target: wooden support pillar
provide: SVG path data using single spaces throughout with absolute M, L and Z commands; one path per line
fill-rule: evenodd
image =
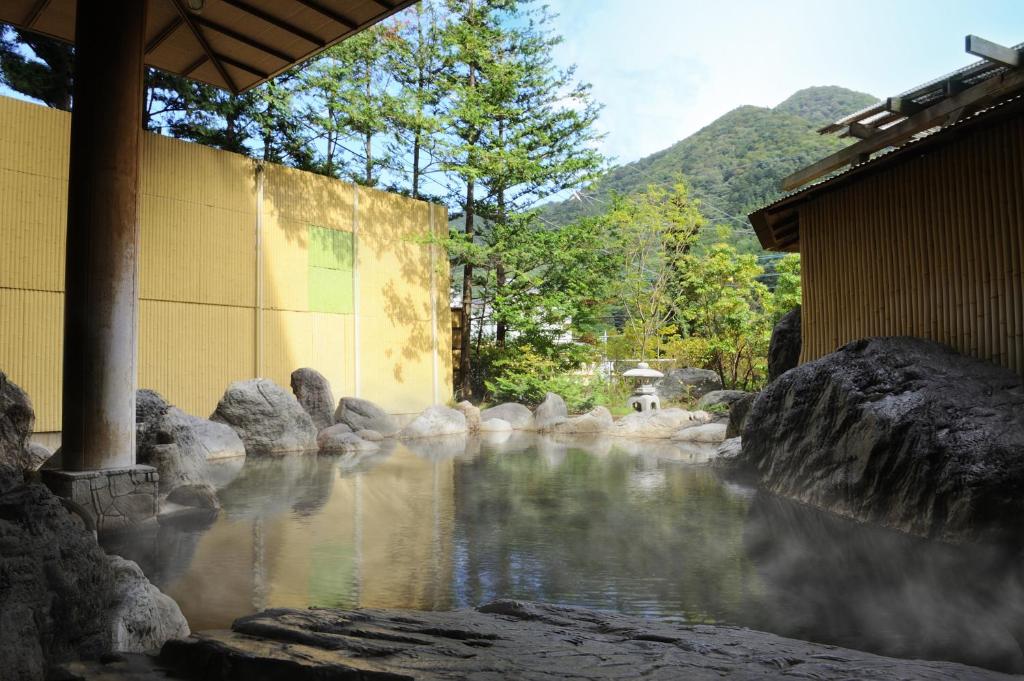
M 132 466 L 135 461 L 135 411 L 138 284 L 137 270 L 139 169 L 144 71 L 145 0 L 79 0 L 77 9 L 75 67 L 69 175 L 65 294 L 62 451 L 65 470 L 88 470 Z

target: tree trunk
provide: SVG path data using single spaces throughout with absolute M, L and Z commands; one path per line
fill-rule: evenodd
M 461 328 L 460 351 L 460 384 L 459 389 L 462 399 L 469 399 L 472 395 L 472 387 L 470 378 L 472 335 L 471 331 L 473 288 L 472 276 L 474 267 L 468 259 L 464 265 L 463 279 L 462 308 L 463 322 Z M 472 243 L 474 236 L 474 180 L 468 180 L 466 190 L 465 221 L 465 231 L 467 242 Z
M 503 262 L 501 260 L 500 248 L 496 265 L 496 276 L 495 299 L 499 298 L 502 294 L 506 280 L 506 274 Z M 506 200 L 504 187 L 497 192 L 498 221 L 499 229 L 505 228 L 507 220 L 506 215 Z M 496 326 L 496 334 L 495 338 L 497 346 L 504 348 L 507 334 L 507 325 L 503 318 L 499 315 Z M 503 126 L 499 126 L 499 138 L 503 140 Z

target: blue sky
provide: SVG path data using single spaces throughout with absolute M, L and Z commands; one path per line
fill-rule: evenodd
M 797 90 L 812 85 L 839 85 L 885 98 L 974 61 L 963 49 L 963 37 L 970 32 L 1005 45 L 1024 43 L 1024 0 L 861 0 L 851 3 L 798 0 L 548 0 L 551 9 L 559 14 L 557 29 L 566 39 L 556 56 L 563 65 L 577 63 L 579 78 L 593 84 L 595 97 L 605 104 L 600 126 L 607 134 L 603 150 L 623 164 L 671 145 L 739 105 L 774 106 Z

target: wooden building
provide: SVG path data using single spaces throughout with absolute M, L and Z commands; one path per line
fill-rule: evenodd
M 979 62 L 826 126 L 819 132 L 857 138 L 855 144 L 785 179 L 783 189 L 801 188 L 749 215 L 763 248 L 801 253 L 803 278 L 802 362 L 814 360 L 853 340 L 865 337 L 907 335 L 938 340 L 969 356 L 982 358 L 1024 374 L 1024 115 L 1024 45 L 1008 49 L 968 35 L 968 51 L 985 58 Z

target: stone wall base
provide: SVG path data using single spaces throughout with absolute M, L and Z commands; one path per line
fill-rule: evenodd
M 158 473 L 154 467 L 143 465 L 136 465 L 127 467 L 86 471 L 42 470 L 42 481 L 57 495 L 73 502 L 92 515 L 98 533 L 121 530 L 153 521 L 157 518 Z

